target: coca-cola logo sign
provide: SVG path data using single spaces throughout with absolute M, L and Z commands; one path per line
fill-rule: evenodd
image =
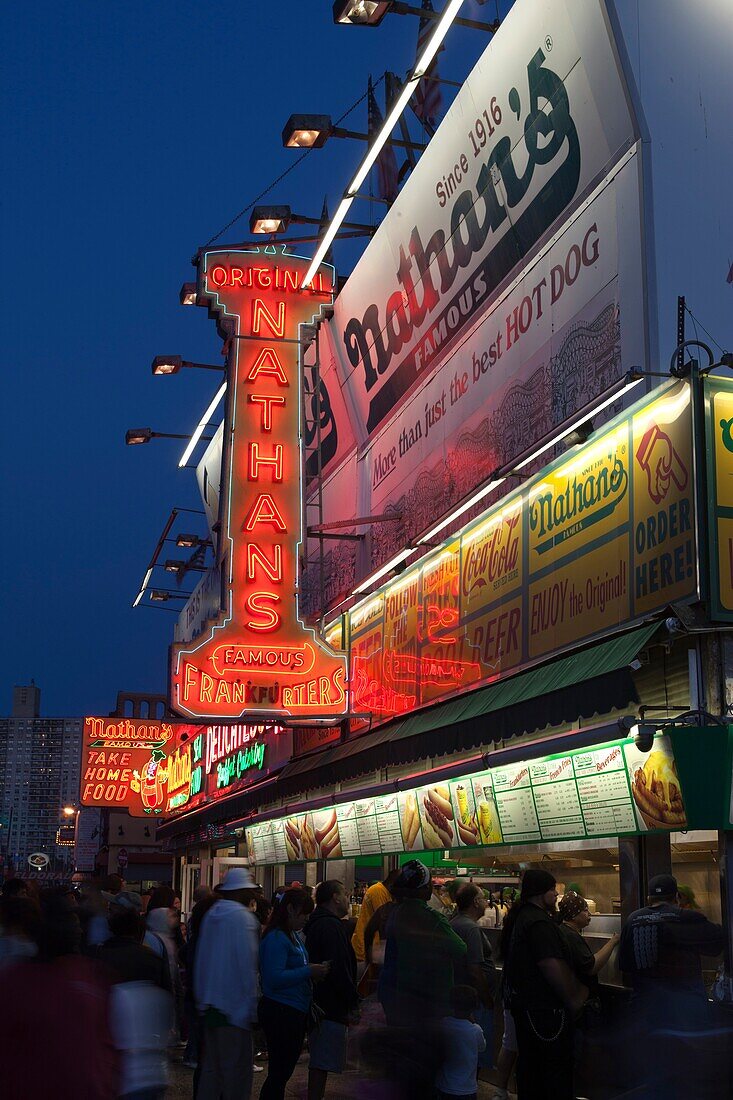
M 463 547 L 462 594 L 466 599 L 487 589 L 497 588 L 514 574 L 518 567 L 520 553 L 521 513 L 516 509 L 512 514 L 500 517 L 479 530 L 470 540 L 465 540 Z

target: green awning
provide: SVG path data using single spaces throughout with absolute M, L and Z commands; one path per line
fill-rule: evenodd
M 496 683 L 467 695 L 460 696 L 382 726 L 378 729 L 326 750 L 293 761 L 283 769 L 278 781 L 297 781 L 297 777 L 358 756 L 366 761 L 370 750 L 434 732 L 461 729 L 468 733 L 467 723 L 471 723 L 471 734 L 465 744 L 443 745 L 444 751 L 503 739 L 522 729 L 533 729 L 626 706 L 631 700 L 627 690 L 632 678 L 627 667 L 660 626 L 654 622 Z M 496 730 L 489 726 L 483 734 L 476 731 L 476 719 L 497 713 Z M 516 729 L 505 729 L 497 712 L 510 719 Z M 434 755 L 435 747 L 429 746 L 423 755 Z M 584 685 L 593 680 L 592 691 Z

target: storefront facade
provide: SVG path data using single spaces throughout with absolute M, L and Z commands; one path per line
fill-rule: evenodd
M 517 885 L 522 868 L 542 864 L 595 900 L 599 933 L 608 935 L 642 902 L 649 875 L 673 869 L 712 919 L 730 920 L 730 763 L 727 717 L 733 697 L 733 499 L 728 500 L 733 461 L 733 390 L 713 359 L 670 372 L 658 298 L 674 265 L 651 198 L 665 160 L 650 91 L 648 116 L 628 56 L 629 39 L 613 4 L 592 0 L 575 22 L 564 0 L 546 4 L 517 0 L 340 293 L 326 264 L 308 288 L 299 257 L 234 248 L 200 252 L 196 300 L 214 315 L 228 351 L 227 419 L 199 467 L 217 559 L 180 619 L 171 653 L 171 709 L 192 726 L 172 744 L 162 836 L 170 848 L 185 910 L 199 881 L 214 886 L 228 867 L 246 860 L 269 893 L 287 881 L 340 877 L 355 891 L 399 860 L 421 853 L 439 876 L 461 876 L 493 889 Z M 464 123 L 484 103 L 494 130 L 475 155 L 477 131 Z M 467 161 L 459 187 L 450 168 Z

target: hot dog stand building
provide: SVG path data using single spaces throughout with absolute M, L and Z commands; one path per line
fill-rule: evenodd
M 715 303 L 731 287 L 713 285 L 710 257 L 721 245 L 702 215 L 716 185 L 699 165 L 683 181 L 698 219 L 680 227 L 661 190 L 669 156 L 667 71 L 683 40 L 707 52 L 702 85 L 712 96 L 720 50 L 713 21 L 670 13 L 634 41 L 611 0 L 518 0 L 470 74 L 345 285 L 325 263 L 308 279 L 308 262 L 277 245 L 202 249 L 193 299 L 213 316 L 228 353 L 227 415 L 197 469 L 217 557 L 179 621 L 171 651 L 170 707 L 181 718 L 171 738 L 163 825 L 187 908 L 196 882 L 216 883 L 231 862 L 248 862 L 269 892 L 286 881 L 341 877 L 350 885 L 378 877 L 398 859 L 421 853 L 441 875 L 463 875 L 494 887 L 515 884 L 523 867 L 542 865 L 595 900 L 599 933 L 609 934 L 643 898 L 647 876 L 671 868 L 713 920 L 729 920 L 732 752 L 726 722 L 733 685 L 733 518 L 733 391 L 726 365 L 675 352 L 674 302 L 693 281 Z M 684 247 L 704 237 L 706 262 L 691 269 Z M 691 143 L 703 117 L 690 109 L 685 117 Z M 656 35 L 662 23 L 672 51 L 665 60 Z

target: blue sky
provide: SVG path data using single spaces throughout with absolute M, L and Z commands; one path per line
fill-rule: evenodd
M 224 0 L 214 7 L 185 0 L 113 4 L 90 0 L 64 5 L 44 1 L 4 9 L 1 122 L 6 289 L 3 325 L 5 416 L 2 445 L 5 472 L 0 713 L 9 713 L 12 684 L 34 681 L 41 686 L 43 714 L 105 713 L 113 708 L 118 689 L 163 692 L 174 615 L 130 605 L 171 506 L 200 507 L 193 471 L 178 471 L 179 442 L 158 440 L 145 447 L 125 448 L 125 429 L 145 425 L 159 431 L 190 432 L 213 393 L 218 375 L 187 370 L 171 378 L 152 378 L 149 362 L 156 353 L 175 352 L 193 360 L 219 362 L 220 341 L 204 310 L 180 308 L 177 289 L 192 275 L 190 256 L 298 156 L 280 146 L 282 125 L 293 111 L 342 114 L 386 68 L 403 74 L 414 60 L 417 20 L 389 16 L 377 30 L 334 27 L 330 0 Z M 311 156 L 267 197 L 316 216 L 327 192 L 333 209 L 363 146 L 335 140 Z M 482 33 L 454 28 L 441 61 L 441 74 L 456 81 L 466 76 L 488 40 Z M 344 245 L 335 255 L 338 269 L 348 272 L 356 254 Z M 248 234 L 246 217 L 221 240 L 234 243 Z M 364 104 L 347 121 L 356 129 L 366 128 Z

